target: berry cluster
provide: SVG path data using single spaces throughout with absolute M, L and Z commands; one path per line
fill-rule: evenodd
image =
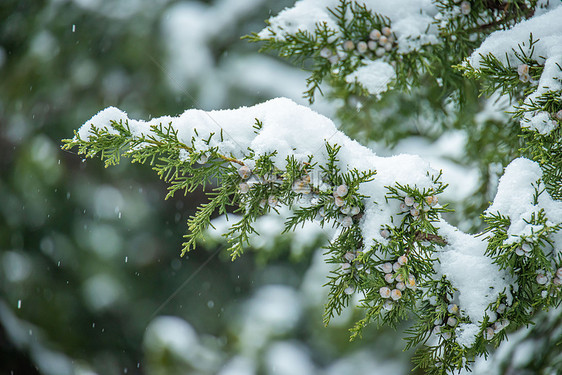
M 562 267 L 557 269 L 553 276 L 547 271 L 540 269 L 536 271 L 536 283 L 541 286 L 546 287 L 550 284 L 559 287 L 562 283 Z M 533 248 L 531 244 L 523 241 L 520 245 L 515 248 L 514 252 L 517 256 L 522 258 L 524 262 L 528 262 L 532 255 Z M 548 292 L 546 290 L 542 290 L 543 298 L 547 296 Z
M 341 60 L 353 55 L 373 59 L 376 57 L 381 57 L 386 53 L 391 51 L 396 48 L 396 38 L 389 26 L 381 27 L 381 30 L 373 29 L 364 40 L 355 41 L 351 40 L 347 40 L 342 43 L 340 48 L 337 47 L 335 51 L 329 47 L 325 47 L 320 50 L 320 56 L 327 59 L 333 64 L 335 64 Z
M 353 269 L 360 271 L 364 270 L 365 274 L 370 274 L 370 270 L 367 268 L 365 268 L 363 263 L 359 261 L 358 256 L 361 252 L 361 249 L 356 251 L 349 251 L 344 254 L 343 258 L 343 262 L 341 266 L 341 272 L 344 274 L 351 274 Z M 354 285 L 349 285 L 344 291 L 345 294 L 350 295 L 354 293 L 355 289 Z M 352 274 L 356 280 L 359 277 L 356 272 Z
M 489 341 L 493 339 L 493 337 L 507 327 L 511 323 L 506 317 L 506 313 L 508 308 L 511 304 L 506 298 L 502 298 L 502 299 L 494 311 L 487 311 L 488 319 L 488 323 L 492 323 L 483 331 L 484 338 Z
M 447 305 L 447 310 L 443 318 L 439 318 L 434 321 L 433 333 L 440 336 L 444 339 L 447 340 L 451 338 L 453 329 L 458 325 L 459 321 L 460 310 L 458 305 L 452 302 Z M 452 298 L 449 299 L 452 300 Z
M 251 187 L 257 184 L 279 184 L 283 182 L 283 179 L 277 175 L 271 174 L 261 177 L 254 175 L 251 170 L 247 165 L 243 165 L 238 169 L 238 173 L 242 181 L 239 185 L 239 192 L 242 194 L 246 194 L 250 192 Z M 267 203 L 271 207 L 276 207 L 279 203 L 279 198 L 272 194 L 267 199 L 263 199 L 260 201 L 260 205 L 263 209 Z
M 400 207 L 401 212 L 408 213 L 415 219 L 419 218 L 422 212 L 427 212 L 433 208 L 438 203 L 438 199 L 436 195 L 431 195 L 424 198 L 426 199 L 420 203 L 416 202 L 415 198 L 411 196 L 406 196 L 403 200 L 399 207 Z
M 397 259 L 393 264 L 389 262 L 381 264 L 380 269 L 384 275 L 384 279 L 388 286 L 384 286 L 379 289 L 379 293 L 382 298 L 387 299 L 383 307 L 387 310 L 391 310 L 393 307 L 393 301 L 397 301 L 401 299 L 403 295 L 403 293 L 406 289 L 415 290 L 417 289 L 416 279 L 415 276 L 409 273 L 401 271 L 402 267 L 408 263 L 408 259 L 406 255 L 401 255 Z
M 333 188 L 334 205 L 338 208 L 341 215 L 339 221 L 339 223 L 345 228 L 350 227 L 353 223 L 353 217 L 360 213 L 360 208 L 357 206 L 353 206 L 346 204 L 344 198 L 348 193 L 349 190 L 346 184 L 342 184 L 338 186 Z
M 559 267 L 553 275 L 541 269 L 541 270 L 536 271 L 537 276 L 536 277 L 536 283 L 542 286 L 547 286 L 551 284 L 558 288 L 562 285 L 562 267 Z M 546 291 L 543 291 L 543 297 L 546 297 L 547 293 Z
M 340 225 L 345 228 L 351 227 L 354 222 L 354 218 L 361 213 L 361 208 L 356 204 L 349 204 L 356 200 L 348 197 L 349 189 L 347 185 L 343 184 L 331 187 L 325 183 L 315 189 L 312 185 L 310 174 L 306 174 L 292 183 L 291 189 L 295 194 L 304 195 L 310 203 L 317 204 L 321 202 L 320 193 L 328 198 L 331 191 L 332 195 L 331 199 L 324 200 L 329 207 L 322 206 L 318 213 L 320 221 L 326 216 L 326 209 L 336 212 L 337 220 Z M 283 177 L 275 175 L 267 175 L 263 177 L 256 176 L 246 164 L 238 168 L 238 173 L 242 181 L 240 182 L 238 187 L 240 194 L 247 194 L 255 184 L 279 184 L 283 183 Z M 272 194 L 268 198 L 261 201 L 260 206 L 264 208 L 267 203 L 271 207 L 276 207 L 279 203 L 279 198 Z
M 448 35 L 451 41 L 456 42 L 457 40 L 457 35 L 450 31 L 457 29 L 459 26 L 464 24 L 465 26 L 471 25 L 471 20 L 468 16 L 473 12 L 472 6 L 469 1 L 453 0 L 449 0 L 450 4 L 446 5 L 434 18 L 438 23 L 439 28 L 445 31 L 444 35 Z M 471 39 L 475 36 L 473 35 L 471 35 Z

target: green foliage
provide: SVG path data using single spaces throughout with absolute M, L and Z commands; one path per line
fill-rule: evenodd
M 468 3 L 468 14 L 458 14 L 459 1 L 449 0 L 436 2 L 440 13 L 434 22 L 439 29 L 439 40 L 429 42 L 417 40 L 422 46 L 406 51 L 397 50 L 396 40 L 390 20 L 382 14 L 374 13 L 363 4 L 348 0 L 341 0 L 338 5 L 328 11 L 333 17 L 336 29 L 331 28 L 325 23 L 317 23 L 313 33 L 299 30 L 295 33 L 286 32 L 281 29 L 282 34 L 270 27 L 267 37 L 254 33 L 245 38 L 253 42 L 264 42 L 261 51 L 277 51 L 280 57 L 286 58 L 310 71 L 310 76 L 307 80 L 308 89 L 304 94 L 312 104 L 316 92 L 321 91 L 320 86 L 325 79 L 333 91 L 330 95 L 347 98 L 351 95 L 369 96 L 368 92 L 362 87 L 347 82 L 345 77 L 368 61 L 379 60 L 392 64 L 396 71 L 396 79 L 392 85 L 400 90 L 409 91 L 423 83 L 427 75 L 439 78 L 441 86 L 448 92 L 451 88 L 462 91 L 462 79 L 451 67 L 460 60 L 468 56 L 484 37 L 495 30 L 504 29 L 532 15 L 537 2 L 518 1 L 512 2 L 476 0 Z M 375 29 L 380 35 L 384 28 L 387 32 L 383 41 L 370 35 Z M 375 42 L 373 48 L 367 43 Z
M 391 147 L 406 136 L 422 136 L 434 140 L 451 129 L 460 129 L 467 134 L 466 154 L 458 161 L 464 165 L 476 166 L 481 176 L 480 185 L 473 196 L 456 209 L 459 217 L 472 219 L 471 229 L 483 229 L 478 217 L 490 199 L 495 176 L 490 171 L 500 163 L 503 167 L 518 154 L 518 126 L 504 126 L 491 121 L 484 124 L 475 124 L 474 113 L 482 110 L 487 101 L 477 98 L 480 84 L 487 93 L 497 92 L 498 85 L 490 85 L 485 81 L 467 80 L 458 69 L 458 63 L 468 56 L 493 31 L 506 29 L 523 20 L 532 16 L 537 5 L 537 1 L 490 1 L 478 0 L 467 2 L 446 0 L 435 2 L 439 13 L 434 17 L 435 39 L 427 40 L 420 37 L 411 37 L 408 41 L 413 47 L 406 49 L 398 48 L 394 29 L 390 19 L 369 9 L 359 2 L 341 1 L 329 11 L 335 26 L 330 27 L 325 23 L 317 23 L 314 32 L 302 31 L 290 32 L 277 25 L 264 32 L 247 36 L 250 41 L 262 43 L 262 51 L 274 51 L 310 72 L 308 89 L 304 94 L 312 103 L 316 91 L 331 99 L 344 100 L 337 113 L 343 130 L 365 141 L 382 140 Z M 375 96 L 356 83 L 351 83 L 345 78 L 370 61 L 379 61 L 390 64 L 397 74 L 386 93 Z M 490 56 L 490 71 L 499 75 L 496 81 L 500 85 L 508 83 L 520 88 L 530 86 L 517 80 L 517 69 L 498 67 Z M 380 32 L 387 27 L 391 41 L 388 50 L 369 35 L 374 29 Z M 521 48 L 520 57 L 529 64 L 530 75 L 533 79 L 539 76 L 542 70 Z M 360 48 L 358 43 L 367 43 L 367 49 Z M 378 45 L 369 49 L 370 41 Z M 468 4 L 467 13 L 463 9 L 464 3 Z M 491 150 L 483 156 L 481 150 Z M 346 43 L 354 46 L 346 49 Z M 499 144 L 501 152 L 495 151 Z M 508 86 L 502 86 L 509 93 Z
M 560 125 L 550 133 L 545 135 L 532 131 L 525 131 L 523 135 L 526 141 L 524 152 L 541 164 L 544 172 L 543 179 L 550 195 L 557 200 L 562 200 L 562 127 Z M 562 106 L 557 107 L 562 109 Z
M 551 278 L 562 265 L 561 260 L 555 257 L 555 248 L 552 238 L 562 227 L 560 223 L 553 225 L 542 208 L 537 208 L 528 219 L 524 219 L 524 223 L 530 228 L 529 233 L 521 235 L 515 237 L 508 233 L 511 224 L 510 219 L 498 213 L 488 213 L 485 217 L 488 227 L 486 231 L 488 238 L 488 246 L 487 253 L 501 269 L 505 269 L 518 280 L 518 286 L 510 291 L 517 302 L 506 314 L 505 318 L 525 324 L 531 323 L 531 316 L 528 312 L 556 306 L 560 303 L 560 288 L 556 284 L 551 282 Z M 534 205 L 538 205 L 539 197 L 546 192 L 538 181 L 535 187 Z
M 550 194 L 558 200 L 562 197 L 561 173 L 562 161 L 560 150 L 560 125 L 562 121 L 562 101 L 560 97 L 560 91 L 552 90 L 547 90 L 539 95 L 532 96 L 537 89 L 537 84 L 544 70 L 544 62 L 538 62 L 545 59 L 541 56 L 536 56 L 535 45 L 538 41 L 530 34 L 528 42 L 519 46 L 519 50 L 513 50 L 515 58 L 520 62 L 517 66 L 512 66 L 508 61 L 506 65 L 491 53 L 482 57 L 481 67 L 477 69 L 467 64 L 457 66 L 467 78 L 484 81 L 482 92 L 486 94 L 497 92 L 508 96 L 517 102 L 514 109 L 511 113 L 514 119 L 520 121 L 522 130 L 521 138 L 524 142 L 520 150 L 521 153 L 540 163 L 544 172 L 544 181 Z M 544 114 L 547 121 L 557 124 L 551 132 L 546 133 L 529 128 L 530 118 L 538 114 Z M 557 68 L 562 72 L 562 66 Z
M 540 78 L 544 67 L 535 59 L 535 45 L 538 40 L 534 40 L 531 33 L 528 43 L 520 45 L 518 51 L 514 50 L 514 56 L 521 63 L 516 66 L 512 66 L 508 60 L 506 65 L 491 53 L 482 57 L 481 66 L 477 69 L 467 64 L 463 65 L 456 65 L 455 68 L 459 69 L 467 77 L 471 79 L 483 79 L 482 93 L 489 95 L 498 92 L 502 95 L 508 95 L 516 100 L 520 100 L 526 95 L 533 91 L 536 81 Z
M 278 51 L 279 56 L 288 58 L 295 63 L 307 66 L 311 74 L 307 81 L 308 90 L 304 94 L 312 104 L 316 92 L 320 91 L 320 86 L 324 80 L 328 79 L 330 85 L 338 86 L 345 92 L 367 93 L 360 88 L 346 82 L 345 76 L 353 72 L 363 63 L 363 59 L 373 60 L 376 56 L 375 51 L 366 48 L 364 52 L 356 55 L 353 51 L 357 43 L 361 41 L 366 45 L 373 28 L 380 31 L 390 26 L 390 21 L 385 17 L 371 12 L 365 5 L 348 0 L 342 0 L 335 8 L 330 10 L 338 27 L 337 31 L 331 28 L 325 23 L 318 23 L 313 34 L 305 31 L 299 31 L 294 34 L 284 34 L 280 39 L 274 30 L 269 29 L 271 36 L 266 39 L 261 51 Z M 259 35 L 255 33 L 245 37 L 254 43 L 264 41 Z M 391 37 L 389 42 L 392 47 L 394 38 L 390 33 L 386 36 Z M 389 56 L 391 60 L 395 52 L 384 51 Z

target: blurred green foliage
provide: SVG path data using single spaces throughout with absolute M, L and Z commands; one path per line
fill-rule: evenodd
M 120 168 L 105 170 L 99 162 L 83 163 L 77 155 L 59 150 L 60 139 L 69 136 L 75 127 L 106 106 L 115 104 L 143 117 L 180 112 L 195 105 L 189 95 L 177 95 L 169 89 L 162 64 L 165 55 L 160 28 L 162 13 L 172 2 L 144 2 L 127 16 L 111 18 L 111 7 L 121 7 L 118 2 L 4 1 L 0 5 L 0 291 L 1 298 L 18 318 L 35 326 L 29 343 L 13 342 L 5 320 L 0 321 L 0 373 L 38 366 L 31 342 L 37 340 L 103 374 L 122 373 L 124 368 L 135 369 L 143 360 L 141 344 L 145 328 L 162 302 L 213 253 L 201 251 L 180 259 L 181 237 L 186 219 L 201 196 L 197 194 L 164 201 L 165 189 L 149 168 Z M 219 320 L 226 302 L 251 288 L 254 267 L 249 259 L 233 265 L 215 258 L 160 312 L 179 315 L 205 331 L 221 335 L 227 322 Z M 266 9 L 251 15 L 260 19 L 267 17 Z M 214 300 L 215 308 L 208 308 L 208 300 Z M 98 5 L 90 9 L 82 4 Z

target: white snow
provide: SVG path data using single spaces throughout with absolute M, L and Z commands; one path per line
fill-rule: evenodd
M 380 60 L 376 60 L 372 61 L 368 61 L 354 72 L 345 77 L 346 81 L 349 83 L 357 82 L 373 95 L 379 95 L 387 90 L 391 82 L 395 79 L 396 75 L 394 68 L 389 64 Z
M 495 302 L 500 294 L 510 285 L 510 278 L 507 271 L 499 269 L 498 265 L 492 263 L 490 258 L 484 255 L 487 244 L 482 237 L 477 237 L 461 232 L 442 220 L 439 224 L 439 234 L 448 242 L 438 255 L 440 263 L 436 266 L 438 273 L 445 275 L 454 288 L 458 289 L 459 295 L 459 307 L 470 319 L 472 323 L 477 323 L 483 320 L 484 312 L 490 303 Z M 470 342 L 470 332 L 474 333 L 473 328 L 463 332 L 462 342 Z
M 326 159 L 324 148 L 325 141 L 343 146 L 338 157 L 341 169 L 377 170 L 373 181 L 361 185 L 359 192 L 371 198 L 365 199 L 365 214 L 360 224 L 365 243 L 365 249 L 369 250 L 375 241 L 386 242 L 380 235 L 381 226 L 391 223 L 399 211 L 399 201 L 385 202 L 386 186 L 398 183 L 425 188 L 434 187 L 429 175 L 438 173 L 418 156 L 403 154 L 385 158 L 377 156 L 371 151 L 339 132 L 331 121 L 307 108 L 296 104 L 289 100 L 280 98 L 254 106 L 231 110 L 205 112 L 196 110 L 188 110 L 176 118 L 165 117 L 165 123 L 171 123 L 178 132 L 179 139 L 188 145 L 192 137 L 197 148 L 217 147 L 222 154 L 243 158 L 245 148 L 249 146 L 259 154 L 278 151 L 274 160 L 279 168 L 283 169 L 286 157 L 291 155 L 300 160 L 306 160 L 307 155 L 313 155 L 316 161 L 323 163 Z M 442 223 L 440 231 L 448 240 L 449 244 L 443 251 L 441 270 L 450 276 L 453 283 L 461 292 L 460 302 L 474 322 L 478 322 L 487 306 L 503 288 L 497 281 L 502 279 L 499 272 L 484 255 L 485 243 Z M 122 112 L 110 108 L 108 113 L 102 112 L 86 123 L 80 132 L 85 135 L 91 122 L 100 127 L 108 127 L 111 115 L 122 116 Z M 149 122 L 128 119 L 132 134 L 140 135 L 152 124 L 159 124 L 163 119 L 154 119 Z M 479 276 L 479 283 L 472 283 L 472 276 L 466 273 L 466 262 L 475 262 L 473 267 Z M 210 133 L 218 134 L 223 128 L 224 140 L 214 136 L 208 147 L 200 140 L 208 138 Z M 263 122 L 263 129 L 256 136 L 253 126 L 256 118 Z M 488 293 L 488 287 L 495 284 L 497 289 L 494 293 Z M 270 232 L 267 225 L 262 230 Z
M 108 126 L 110 123 L 110 121 L 114 121 L 119 122 L 120 120 L 124 120 L 128 119 L 127 114 L 115 107 L 109 107 L 105 109 L 100 111 L 94 116 L 90 119 L 88 123 L 97 126 L 97 124 L 102 124 L 102 127 L 109 131 L 112 134 L 119 134 L 112 126 Z M 91 127 L 89 126 L 82 126 L 78 131 L 79 138 L 83 140 L 88 140 L 91 134 Z
M 306 107 L 298 105 L 287 98 L 278 98 L 250 107 L 242 107 L 234 110 L 204 111 L 191 109 L 176 117 L 155 118 L 147 122 L 141 120 L 127 119 L 126 114 L 112 107 L 100 112 L 80 128 L 78 132 L 81 138 L 85 140 L 89 139 L 91 125 L 108 129 L 109 132 L 114 133 L 109 120 L 114 119 L 127 120 L 134 138 L 147 133 L 150 125 L 169 124 L 177 130 L 179 141 L 189 144 L 193 137 L 195 146 L 200 151 L 216 146 L 221 154 L 235 157 L 242 160 L 248 147 L 260 154 L 278 152 L 273 161 L 282 170 L 287 156 L 293 156 L 298 160 L 307 160 L 307 155 L 314 155 L 314 160 L 320 163 L 326 162 L 325 143 L 342 145 L 338 158 L 342 169 L 355 168 L 366 171 L 372 169 L 377 169 L 377 183 L 362 186 L 387 185 L 396 181 L 429 187 L 432 183 L 426 174 L 429 165 L 419 157 L 411 155 L 400 155 L 388 158 L 377 157 L 372 151 L 354 141 L 338 130 L 332 121 Z M 257 118 L 264 123 L 262 129 L 256 136 L 253 126 Z M 208 139 L 211 133 L 215 133 L 208 146 L 202 139 Z M 224 140 L 219 139 L 222 130 Z
M 535 56 L 541 56 L 547 58 L 552 55 L 559 55 L 562 51 L 562 46 L 560 43 L 562 36 L 562 23 L 558 22 L 562 17 L 562 6 L 560 6 L 548 12 L 519 23 L 509 30 L 501 30 L 493 32 L 472 54 L 469 58 L 469 64 L 476 68 L 480 68 L 483 57 L 491 53 L 503 63 L 513 66 L 517 66 L 520 62 L 515 56 L 515 52 L 519 52 L 518 45 L 525 43 L 527 48 L 531 32 L 533 35 L 533 39 L 538 41 L 534 44 L 535 52 Z
M 522 123 L 523 126 L 528 128 L 533 129 L 542 134 L 547 134 L 556 128 L 557 122 L 551 118 L 551 116 L 546 112 L 542 111 L 532 116 L 531 115 L 524 117 L 527 121 L 524 123 Z
M 355 3 L 363 4 L 373 12 L 389 18 L 391 22 L 391 27 L 397 38 L 398 49 L 399 53 L 407 53 L 420 48 L 422 45 L 436 43 L 437 39 L 435 35 L 436 29 L 433 24 L 433 16 L 437 14 L 437 9 L 431 0 L 396 0 L 391 2 L 382 0 L 363 0 Z M 287 34 L 294 34 L 299 31 L 314 32 L 317 24 L 325 23 L 330 28 L 339 32 L 335 18 L 327 9 L 334 9 L 338 4 L 339 0 L 301 0 L 296 2 L 292 8 L 288 8 L 268 20 L 270 25 L 259 33 L 260 38 L 265 39 L 274 38 L 278 40 L 284 40 Z M 338 32 L 335 36 L 341 36 Z
M 460 323 L 456 330 L 456 342 L 460 345 L 469 348 L 474 344 L 477 335 L 478 335 L 480 328 L 477 324 L 469 323 Z
M 459 304 L 462 311 L 470 318 L 471 322 L 477 324 L 483 320 L 484 312 L 490 303 L 496 302 L 500 292 L 509 292 L 509 287 L 515 283 L 506 270 L 502 270 L 485 255 L 487 244 L 484 237 L 477 237 L 463 233 L 441 220 L 439 224 L 439 234 L 444 237 L 448 244 L 444 247 L 438 256 L 440 263 L 436 268 L 438 272 L 444 275 L 459 292 Z M 511 220 L 506 243 L 519 242 L 519 236 L 530 235 L 532 227 L 528 223 L 532 213 L 536 213 L 543 208 L 552 225 L 562 222 L 562 202 L 554 201 L 548 194 L 544 193 L 539 196 L 538 204 L 534 203 L 535 190 L 533 184 L 539 187 L 538 182 L 542 175 L 542 171 L 537 163 L 523 158 L 517 158 L 509 164 L 500 180 L 497 193 L 493 203 L 485 213 L 491 214 L 499 212 Z M 461 344 L 467 346 L 474 342 L 475 336 L 478 332 L 477 327 L 469 325 L 459 327 L 457 341 Z
M 500 212 L 511 218 L 516 219 L 523 213 L 527 211 L 532 204 L 532 200 L 535 193 L 535 188 L 531 185 L 536 183 L 542 176 L 542 172 L 538 164 L 525 158 L 518 158 L 513 161 L 506 167 L 504 175 L 500 179 L 499 188 L 493 203 L 485 212 L 492 213 Z
M 521 64 L 515 53 L 521 53 L 518 46 L 521 46 L 526 55 L 530 55 L 529 40 L 531 33 L 535 42 L 533 46 L 534 52 L 533 56 L 540 64 L 544 64 L 544 70 L 538 82 L 534 82 L 537 86 L 536 90 L 525 99 L 524 103 L 529 104 L 548 91 L 562 91 L 562 72 L 559 67 L 562 63 L 562 11 L 562 7 L 559 1 L 557 7 L 546 12 L 542 12 L 530 19 L 519 23 L 509 30 L 502 30 L 492 33 L 472 54 L 467 60 L 470 65 L 476 69 L 480 68 L 484 56 L 492 54 L 504 64 L 516 67 Z M 548 134 L 555 128 L 556 122 L 552 121 L 545 112 L 527 113 L 521 120 L 521 126 L 529 128 L 543 134 Z
M 432 142 L 425 137 L 417 136 L 413 136 L 402 139 L 391 149 L 379 143 L 369 144 L 378 154 L 387 155 L 406 153 L 418 155 L 428 162 L 432 169 L 447 171 L 442 176 L 441 181 L 449 186 L 442 194 L 444 201 L 451 202 L 461 202 L 475 192 L 478 187 L 479 181 L 479 173 L 477 169 L 465 166 L 454 160 L 462 160 L 467 140 L 466 132 L 458 130 L 443 133 L 436 141 Z
M 294 34 L 300 31 L 305 31 L 313 33 L 317 24 L 326 23 L 330 28 L 335 29 L 336 25 L 332 17 L 327 10 L 328 7 L 333 8 L 338 4 L 339 0 L 301 0 L 296 2 L 292 8 L 287 8 L 268 20 L 270 26 L 259 33 L 260 38 L 265 39 L 272 37 L 278 40 L 284 40 L 286 34 Z
M 505 244 L 519 242 L 519 236 L 531 236 L 531 231 L 539 229 L 528 223 L 533 213 L 537 213 L 542 208 L 545 212 L 552 225 L 562 222 L 562 202 L 553 200 L 548 194 L 544 193 L 539 196 L 538 204 L 534 204 L 534 198 L 536 194 L 536 188 L 543 189 L 543 186 L 538 183 L 542 176 L 542 171 L 538 163 L 532 161 L 524 158 L 518 158 L 511 162 L 506 168 L 504 174 L 500 179 L 497 193 L 492 205 L 486 211 L 487 214 L 493 214 L 500 213 L 509 218 L 511 223 L 508 232 L 508 237 Z

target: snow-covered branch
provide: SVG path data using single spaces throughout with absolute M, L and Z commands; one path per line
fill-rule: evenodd
M 537 311 L 560 305 L 562 277 L 562 145 L 560 139 L 562 116 L 562 30 L 559 24 L 562 6 L 534 2 L 446 1 L 424 2 L 401 0 L 398 4 L 372 0 L 363 2 L 303 0 L 269 20 L 269 27 L 249 39 L 265 42 L 265 49 L 277 49 L 281 56 L 310 63 L 309 96 L 310 100 L 326 79 L 335 97 L 373 96 L 374 102 L 399 90 L 421 93 L 424 81 L 433 80 L 443 89 L 443 106 L 463 108 L 465 95 L 471 88 L 469 78 L 480 82 L 483 93 L 509 95 L 514 117 L 519 119 L 523 134 L 521 148 L 516 130 L 510 133 L 509 163 L 500 179 L 494 201 L 482 215 L 487 227 L 478 234 L 465 233 L 446 221 L 443 214 L 450 210 L 440 197 L 447 187 L 441 180 L 449 171 L 438 171 L 419 156 L 402 154 L 384 158 L 345 135 L 330 119 L 282 97 L 251 107 L 217 111 L 188 110 L 176 117 L 167 116 L 146 121 L 136 120 L 114 107 L 106 108 L 84 124 L 64 145 L 90 157 L 100 155 L 107 165 L 119 163 L 121 155 L 152 166 L 170 186 L 170 196 L 179 190 L 187 193 L 210 184 L 209 200 L 189 220 L 184 252 L 193 249 L 216 214 L 237 214 L 224 232 L 232 258 L 240 256 L 256 232 L 256 221 L 263 216 L 289 210 L 284 232 L 298 232 L 303 225 L 313 221 L 336 228 L 326 251 L 327 262 L 335 265 L 326 283 L 330 290 L 325 314 L 326 323 L 341 312 L 357 294 L 366 316 L 352 328 L 352 337 L 360 336 L 362 328 L 372 322 L 392 325 L 409 316 L 417 317 L 408 331 L 407 348 L 420 346 L 414 362 L 432 373 L 448 373 L 470 367 L 470 362 L 507 338 L 505 332 L 531 323 Z M 358 104 L 354 110 L 369 115 L 371 110 Z

